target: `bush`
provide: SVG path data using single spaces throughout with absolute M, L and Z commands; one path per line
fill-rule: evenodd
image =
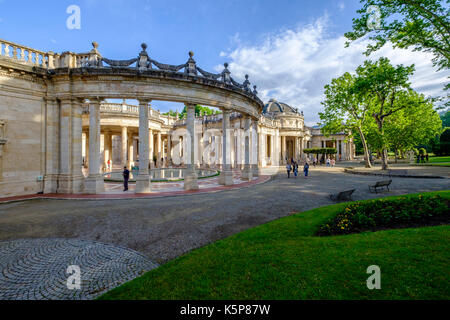
M 346 207 L 331 220 L 326 223 L 319 228 L 318 235 L 334 235 L 356 233 L 369 230 L 374 231 L 378 230 L 405 227 L 432 225 L 444 223 L 450 223 L 450 218 L 449 201 L 437 195 L 430 197 L 419 195 L 411 197 L 404 197 L 396 199 L 378 199 L 362 202 L 355 202 L 349 203 Z
M 426 149 L 424 148 L 420 148 L 419 150 L 419 154 L 422 155 L 426 155 L 427 153 Z

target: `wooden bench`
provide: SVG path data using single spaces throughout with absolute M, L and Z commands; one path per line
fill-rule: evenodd
M 382 181 L 378 181 L 375 185 L 369 185 L 369 191 L 377 193 L 378 188 L 386 188 L 389 192 L 389 186 L 392 182 L 392 180 L 386 180 Z
M 351 200 L 351 196 L 355 190 L 356 189 L 352 189 L 352 190 L 343 191 L 338 193 L 339 194 L 332 194 L 329 196 L 331 200 L 336 201 L 340 201 Z

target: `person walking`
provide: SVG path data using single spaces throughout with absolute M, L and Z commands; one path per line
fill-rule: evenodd
M 308 177 L 309 169 L 309 165 L 307 161 L 304 166 L 304 169 L 303 169 L 305 177 L 306 178 Z
M 294 169 L 293 168 L 295 178 L 297 177 L 298 173 L 298 163 L 296 162 L 294 162 L 294 167 L 293 165 Z
M 127 191 L 128 191 L 128 184 L 130 173 L 126 166 L 125 165 L 123 173 L 124 183 L 124 192 Z
M 290 173 L 292 169 L 291 165 L 288 161 L 286 165 L 287 175 L 289 179 L 290 177 Z
M 335 161 L 334 157 L 331 161 L 331 166 L 334 167 L 335 165 Z
M 429 162 L 429 157 L 428 152 L 425 156 L 426 158 L 426 162 Z
M 329 167 L 330 165 L 330 160 L 328 157 L 326 161 L 326 166 Z

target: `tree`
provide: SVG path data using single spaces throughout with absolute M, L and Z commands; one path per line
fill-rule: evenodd
M 376 43 L 369 44 L 366 53 L 368 55 L 384 46 L 389 40 L 394 47 L 403 48 L 412 48 L 416 51 L 432 52 L 434 56 L 432 63 L 440 69 L 450 68 L 450 17 L 448 1 L 438 0 L 361 0 L 363 7 L 357 11 L 360 15 L 358 18 L 353 19 L 353 31 L 345 33 L 348 40 L 354 41 L 363 37 L 369 34 L 369 38 Z M 374 28 L 367 22 L 374 17 L 373 13 L 368 10 L 370 6 L 376 6 L 381 14 L 379 28 Z
M 200 116 L 205 114 L 208 115 L 219 114 L 222 112 L 219 110 L 215 110 L 205 106 L 197 105 L 195 107 L 195 112 L 196 116 Z M 180 119 L 183 118 L 187 111 L 186 112 L 186 107 L 184 107 L 180 115 Z
M 369 106 L 369 102 L 364 100 L 364 96 L 357 91 L 355 85 L 356 77 L 348 73 L 343 74 L 340 78 L 332 79 L 331 84 L 325 85 L 325 99 L 322 103 L 325 107 L 324 112 L 319 113 L 320 118 L 323 123 L 321 130 L 325 135 L 332 133 L 336 133 L 353 129 L 359 133 L 364 152 L 365 164 L 367 168 L 371 168 L 370 158 L 365 136 L 362 128 L 367 117 L 367 113 Z
M 411 91 L 408 79 L 414 74 L 414 65 L 410 66 L 399 65 L 395 67 L 391 65 L 389 59 L 382 57 L 377 62 L 365 61 L 363 65 L 357 68 L 357 76 L 355 82 L 355 88 L 358 93 L 364 96 L 365 100 L 370 101 L 369 106 L 371 115 L 376 121 L 379 137 L 381 139 L 382 163 L 382 170 L 388 169 L 388 160 L 386 136 L 384 134 L 384 124 L 386 119 L 402 109 L 410 107 L 408 97 Z
M 442 124 L 443 128 L 448 127 L 450 127 L 450 109 L 447 110 L 442 112 L 440 116 L 442 120 Z
M 430 140 L 441 132 L 442 121 L 439 115 L 435 110 L 432 102 L 416 92 L 412 91 L 408 91 L 404 103 L 409 105 L 408 107 L 400 110 L 387 119 L 385 126 L 385 130 L 386 140 L 389 146 L 395 153 L 396 162 L 399 154 L 402 153 Z

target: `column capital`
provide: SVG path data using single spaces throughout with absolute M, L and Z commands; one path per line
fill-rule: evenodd
M 148 98 L 138 98 L 139 105 L 148 105 L 152 100 Z
M 196 108 L 194 107 L 198 104 L 191 103 L 185 102 L 187 103 L 184 103 L 187 109 L 188 108 Z
M 103 97 L 98 97 L 98 96 L 96 97 L 90 97 L 88 98 L 90 102 L 90 103 L 95 104 L 101 104 L 102 101 L 105 100 Z

